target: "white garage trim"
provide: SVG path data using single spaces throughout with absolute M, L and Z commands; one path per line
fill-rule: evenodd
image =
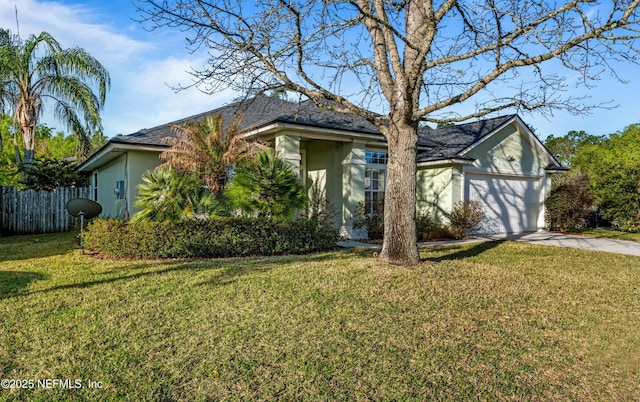
M 484 174 L 465 172 L 464 177 L 464 200 L 477 200 L 481 202 L 484 208 L 486 216 L 479 231 L 483 233 L 520 233 L 539 230 L 539 218 L 542 208 L 541 201 L 544 191 L 541 177 L 509 176 L 490 174 Z

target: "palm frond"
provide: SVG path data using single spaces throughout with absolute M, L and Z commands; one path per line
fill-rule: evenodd
M 202 180 L 206 188 L 216 194 L 220 194 L 228 182 L 229 171 L 235 167 L 238 162 L 249 157 L 266 148 L 262 143 L 246 140 L 238 129 L 242 119 L 242 115 L 238 114 L 231 121 L 227 129 L 224 128 L 222 116 L 217 115 L 206 116 L 203 122 L 188 121 L 181 126 L 172 127 L 174 136 L 163 139 L 163 143 L 171 146 L 159 156 L 164 162 L 162 166 L 169 166 L 179 171 L 195 175 Z

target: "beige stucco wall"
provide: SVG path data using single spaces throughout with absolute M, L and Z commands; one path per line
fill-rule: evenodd
M 462 197 L 462 177 L 460 165 L 448 166 L 425 168 L 419 168 L 417 173 L 416 204 L 416 210 L 418 214 L 427 214 L 443 222 L 446 222 L 446 213 L 450 212 L 457 203 L 461 201 Z
M 157 152 L 151 152 L 130 151 L 121 155 L 92 173 L 97 174 L 98 182 L 97 200 L 101 205 L 103 209 L 101 216 L 105 218 L 116 218 L 125 219 L 132 216 L 139 210 L 134 206 L 136 199 L 137 191 L 136 186 L 142 182 L 142 176 L 147 170 L 151 170 L 160 164 Z M 125 182 L 124 197 L 119 199 L 115 192 L 116 183 L 121 180 Z M 92 174 L 92 185 L 95 185 L 94 180 L 94 176 Z
M 310 197 L 314 197 L 327 200 L 335 210 L 336 214 L 336 225 L 339 225 L 342 220 L 342 211 L 341 207 L 342 191 L 342 167 L 340 157 L 342 149 L 340 143 L 330 141 L 318 140 L 306 142 L 306 182 Z
M 519 134 L 515 124 L 507 126 L 473 149 L 467 155 L 476 160 L 464 169 L 467 171 L 476 171 L 484 173 L 492 173 L 506 175 L 524 175 L 545 176 L 544 169 L 548 163 L 546 156 L 540 154 L 539 150 L 530 141 L 528 136 Z

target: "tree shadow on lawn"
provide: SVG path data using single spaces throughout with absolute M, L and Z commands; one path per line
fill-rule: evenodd
M 75 249 L 79 246 L 79 241 L 76 233 L 68 232 L 63 233 L 47 234 L 24 235 L 6 236 L 0 237 L 0 263 L 7 261 L 11 261 L 28 260 L 34 258 L 42 258 L 55 256 L 65 254 Z
M 438 257 L 426 258 L 422 261 L 437 262 L 458 260 L 477 256 L 485 252 L 495 248 L 507 241 L 505 240 L 497 240 L 495 241 L 490 241 L 478 243 L 472 247 L 468 248 L 462 245 L 458 246 L 448 247 L 446 248 L 452 252 Z
M 218 271 L 215 277 L 202 283 L 224 285 L 232 282 L 240 277 L 255 273 L 267 272 L 275 267 L 296 261 L 303 262 L 324 261 L 327 257 L 326 253 L 319 253 L 313 255 L 299 256 L 251 257 L 219 259 L 186 260 L 171 262 L 155 261 L 145 262 L 129 265 L 125 268 L 103 272 L 107 275 L 116 274 L 112 277 L 61 285 L 26 293 L 27 294 L 46 293 L 60 290 L 75 289 L 82 289 L 122 281 L 128 281 L 148 277 L 183 271 Z M 144 270 L 140 272 L 128 274 L 131 270 Z M 158 264 L 163 264 L 165 268 L 157 269 Z
M 16 271 L 0 271 L 0 299 L 10 298 L 16 296 L 28 294 L 25 290 L 32 282 L 42 280 L 48 279 L 48 276 L 38 272 Z

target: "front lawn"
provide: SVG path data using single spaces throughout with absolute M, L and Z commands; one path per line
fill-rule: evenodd
M 37 383 L 33 390 L 0 389 L 0 400 L 394 400 L 463 399 L 500 400 L 640 400 L 640 258 L 510 242 L 496 242 L 422 249 L 423 264 L 416 268 L 400 268 L 379 263 L 369 250 L 349 250 L 305 256 L 161 262 L 97 260 L 76 250 L 72 234 L 0 238 L 0 378 L 19 380 L 63 380 Z M 79 384 L 82 388 L 64 389 Z
M 632 233 L 614 230 L 610 229 L 598 228 L 586 228 L 584 229 L 575 229 L 576 232 L 582 235 L 598 238 L 608 238 L 620 240 L 624 240 L 635 241 L 640 242 L 640 233 Z

